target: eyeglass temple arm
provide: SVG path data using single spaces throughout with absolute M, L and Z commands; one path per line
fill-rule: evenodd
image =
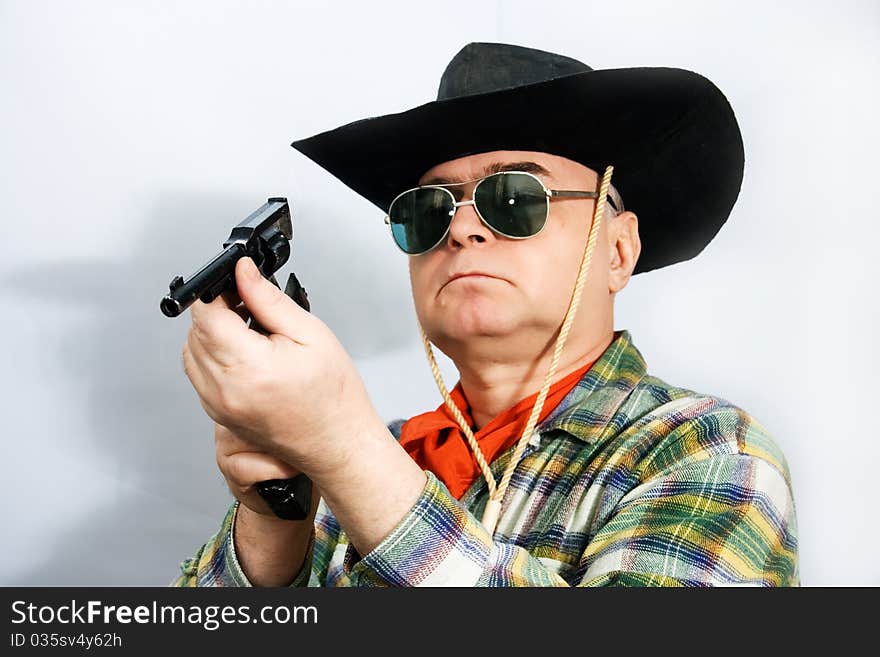
M 598 198 L 598 192 L 567 190 L 548 190 L 551 197 L 587 198 Z M 617 211 L 618 209 L 609 195 L 605 198 L 609 204 Z

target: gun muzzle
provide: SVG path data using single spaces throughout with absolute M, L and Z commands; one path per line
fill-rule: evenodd
M 246 249 L 243 243 L 234 243 L 219 254 L 210 262 L 186 280 L 181 276 L 177 276 L 170 282 L 170 292 L 160 301 L 160 308 L 167 317 L 176 317 L 188 308 L 196 299 L 200 299 L 206 303 L 210 303 L 225 289 L 231 285 L 234 286 L 234 277 L 235 263 L 246 254 Z

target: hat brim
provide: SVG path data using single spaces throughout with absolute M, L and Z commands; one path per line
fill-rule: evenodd
M 721 91 L 708 78 L 683 69 L 651 67 L 587 71 L 521 87 L 439 101 L 433 101 L 404 112 L 363 119 L 290 144 L 385 212 L 393 198 L 405 189 L 416 186 L 420 177 L 437 164 L 472 154 L 501 150 L 538 151 L 565 157 L 589 167 L 601 175 L 607 165 L 614 165 L 613 182 L 628 209 L 638 216 L 642 251 L 634 273 L 648 271 L 693 258 L 710 242 L 727 219 L 739 193 L 743 175 L 744 156 L 742 138 L 733 110 Z

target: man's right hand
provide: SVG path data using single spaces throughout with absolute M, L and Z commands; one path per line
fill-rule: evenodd
M 217 464 L 231 492 L 240 502 L 234 529 L 234 544 L 239 563 L 250 582 L 257 586 L 283 586 L 289 584 L 302 568 L 314 526 L 314 517 L 320 497 L 318 490 L 313 487 L 311 513 L 306 519 L 297 521 L 279 519 L 258 492 L 256 483 L 270 479 L 288 479 L 300 473 L 290 465 L 257 449 L 237 436 L 226 427 L 215 423 L 215 447 Z

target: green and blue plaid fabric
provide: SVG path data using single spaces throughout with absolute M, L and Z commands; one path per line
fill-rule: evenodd
M 618 331 L 606 351 L 547 419 L 539 425 L 512 478 L 495 533 L 491 537 L 478 521 L 489 495 L 482 477 L 457 501 L 431 471 L 422 496 L 389 536 L 368 555 L 358 555 L 326 504 L 320 503 L 307 562 L 292 586 L 795 586 L 799 584 L 795 506 L 787 462 L 765 427 L 745 411 L 723 399 L 676 387 L 647 374 L 645 361 L 626 331 Z M 218 532 L 182 565 L 174 586 L 249 586 L 235 555 L 232 537 L 238 502 L 231 504 Z M 499 480 L 514 448 L 499 455 L 490 467 Z M 398 438 L 402 420 L 388 425 Z

